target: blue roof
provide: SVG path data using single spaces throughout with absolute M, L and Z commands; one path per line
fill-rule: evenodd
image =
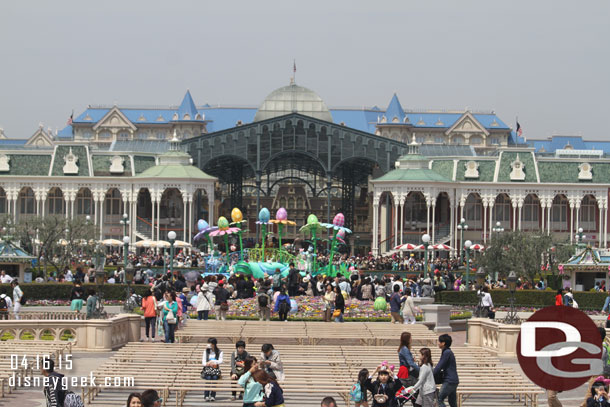
M 610 141 L 584 141 L 581 136 L 553 136 L 546 140 L 530 140 L 529 144 L 533 146 L 538 153 L 542 149 L 547 153 L 553 153 L 557 150 L 563 149 L 569 145 L 576 150 L 601 150 L 606 154 L 610 154 Z
M 69 125 L 65 127 L 57 133 L 57 138 L 62 139 L 72 139 L 73 135 L 73 129 L 71 125 Z
M 387 121 L 391 121 L 396 117 L 401 123 L 405 117 L 405 113 L 397 97 L 395 92 L 386 110 L 385 114 Z
M 0 145 L 25 145 L 25 142 L 26 144 L 28 140 L 26 139 L 0 139 Z
M 233 108 L 211 107 L 209 108 L 200 109 L 201 112 L 205 114 L 204 118 L 207 123 L 206 127 L 208 132 L 215 132 L 235 127 L 238 121 L 241 120 L 243 124 L 250 123 L 253 121 L 257 108 Z
M 179 116 L 178 120 L 193 120 L 191 121 L 197 120 L 196 117 L 198 115 L 198 111 L 192 98 L 189 90 L 188 89 L 178 110 L 178 116 Z M 189 115 L 190 119 L 185 119 L 185 115 Z
M 376 111 L 360 109 L 330 109 L 335 124 L 344 123 L 348 127 L 369 133 L 375 133 L 375 127 L 381 114 L 381 111 Z

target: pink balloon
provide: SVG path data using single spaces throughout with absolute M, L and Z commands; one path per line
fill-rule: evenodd
M 342 213 L 337 213 L 339 214 L 336 214 L 333 220 L 333 225 L 341 227 L 343 227 L 345 221 L 344 216 Z
M 278 220 L 282 221 L 287 220 L 287 212 L 285 208 L 282 207 L 278 209 L 278 210 L 276 213 L 276 220 Z

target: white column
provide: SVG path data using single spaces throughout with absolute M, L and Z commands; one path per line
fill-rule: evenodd
M 162 199 L 158 199 L 156 203 L 157 203 L 157 210 L 156 229 L 156 233 L 157 237 L 156 240 L 160 240 L 160 200 Z
M 435 222 L 436 202 L 436 198 L 434 198 L 432 202 L 431 210 L 432 214 L 432 221 L 431 230 L 432 228 L 431 240 L 430 244 L 434 245 L 435 243 Z
M 187 211 L 188 201 L 186 197 L 185 197 L 183 192 L 183 237 L 182 241 L 188 241 L 187 236 Z
M 104 211 L 104 207 L 105 193 L 102 193 L 101 195 L 102 199 L 100 201 L 100 219 L 100 240 L 104 239 L 103 238 L 103 234 L 104 224 L 103 219 Z
M 430 234 L 430 200 L 427 199 L 426 202 L 427 211 L 426 214 L 426 233 L 429 234 Z
M 73 199 L 71 201 L 71 219 L 74 219 L 75 205 L 75 198 L 76 197 L 72 196 Z
M 136 204 L 137 204 L 136 200 L 133 200 L 133 196 L 132 194 L 132 199 L 130 202 L 130 207 L 131 211 L 130 218 L 131 219 L 130 226 L 130 238 L 131 246 L 135 248 L 136 238 L 135 234 L 137 223 L 137 208 Z
M 574 207 L 573 203 L 570 203 L 570 244 L 574 243 L 573 242 L 574 236 Z
M 606 199 L 604 202 L 604 219 L 603 230 L 604 232 L 603 243 L 605 249 L 607 246 L 607 232 L 608 224 L 607 226 L 608 220 L 608 203 Z
M 154 198 L 152 193 L 150 194 L 151 198 L 152 213 L 151 220 L 151 240 L 156 240 L 155 235 L 155 229 L 156 209 L 156 202 Z
M 17 196 L 15 196 L 13 200 L 13 204 L 12 204 L 14 209 L 13 214 L 14 212 L 14 223 L 18 222 L 17 221 L 17 214 L 18 210 L 17 205 Z
M 193 215 L 193 211 L 192 196 L 190 196 L 188 202 L 189 206 L 188 217 L 188 238 L 187 242 L 192 245 L 192 233 Z
M 545 212 L 546 207 L 546 203 L 543 198 L 540 200 L 541 210 L 541 219 L 540 232 L 543 233 L 544 233 L 545 229 L 546 211 Z
M 551 235 L 550 234 L 551 230 L 551 216 L 552 200 L 547 200 L 547 234 Z
M 579 224 L 580 220 L 579 218 L 580 206 L 580 202 L 578 202 L 576 206 L 576 216 L 575 221 L 576 219 L 575 231 L 578 231 L 579 227 L 580 228 Z
M 518 230 L 521 231 L 522 229 L 522 212 L 523 202 L 521 201 L 519 201 L 518 208 Z
M 401 196 L 399 203 L 399 211 L 400 219 L 399 217 L 400 227 L 400 245 L 405 244 L 403 243 L 404 231 L 404 204 L 405 198 Z
M 379 204 L 379 200 L 375 199 L 373 203 L 373 219 L 372 242 L 372 252 L 375 257 L 378 253 L 378 228 Z
M 399 201 L 397 197 L 394 197 L 394 206 L 393 210 L 394 220 L 394 228 L 393 232 L 394 236 L 394 246 L 395 248 L 398 244 L 398 215 L 399 215 L 398 211 Z
M 602 242 L 603 244 L 602 238 L 602 234 L 603 226 L 602 222 L 604 221 L 604 214 L 603 212 L 604 208 L 599 204 L 598 203 L 599 209 L 599 226 L 597 229 L 597 230 L 599 234 L 599 247 L 602 247 Z
M 483 237 L 483 242 L 486 243 L 487 235 L 486 230 L 487 232 L 487 224 L 488 204 L 488 199 L 483 199 L 483 225 L 482 229 Z M 490 225 L 491 223 L 491 218 L 490 220 Z

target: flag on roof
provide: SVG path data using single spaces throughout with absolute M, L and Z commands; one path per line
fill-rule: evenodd
M 518 121 L 517 123 L 516 131 L 518 136 L 518 137 L 522 138 L 523 131 Z
M 296 62 L 294 59 L 293 64 L 293 72 L 296 73 Z
M 73 116 L 74 112 L 72 110 L 72 113 L 67 122 L 67 125 L 72 125 L 73 121 Z

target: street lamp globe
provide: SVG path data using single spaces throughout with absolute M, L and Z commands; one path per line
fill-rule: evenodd
M 462 230 L 462 225 L 460 224 L 458 224 L 457 227 L 458 230 Z
M 175 241 L 176 237 L 176 232 L 174 231 L 170 231 L 168 234 L 168 239 L 171 241 Z
M 87 223 L 88 222 L 92 219 L 91 218 L 88 214 L 85 219 L 86 219 Z
M 466 219 L 465 221 L 465 218 L 461 218 L 460 223 L 465 223 Z
M 127 219 L 128 217 L 128 216 L 125 212 L 122 217 L 124 218 L 122 219 Z
M 425 234 L 422 236 L 422 240 L 424 243 L 428 243 L 430 240 L 430 236 L 429 234 Z
M 129 244 L 130 242 L 130 237 L 128 236 L 124 236 L 123 239 L 123 243 L 125 244 Z
M 583 229 L 581 226 L 578 230 L 578 233 L 583 233 Z
M 470 240 L 466 240 L 464 244 L 464 246 L 466 249 L 470 249 L 471 245 L 472 247 L 472 242 Z
M 497 222 L 496 223 L 496 227 L 500 228 L 501 226 L 501 222 L 499 221 Z
M 464 227 L 464 230 L 466 230 L 468 229 L 468 225 L 464 225 L 463 229 Z

